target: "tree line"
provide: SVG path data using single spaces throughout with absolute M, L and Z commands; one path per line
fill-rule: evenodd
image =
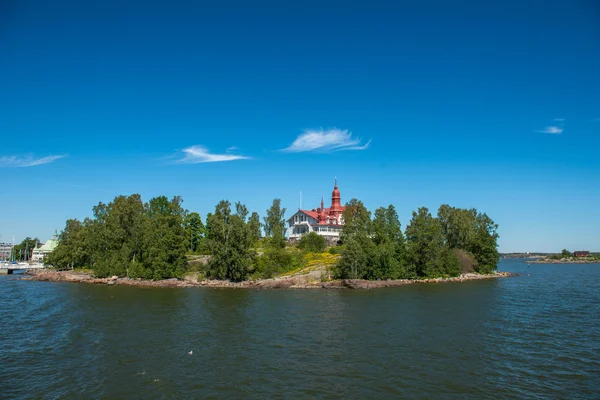
M 91 268 L 97 277 L 113 276 L 149 279 L 165 279 L 183 276 L 189 269 L 187 254 L 209 255 L 208 262 L 198 271 L 208 278 L 240 281 L 252 278 L 267 278 L 302 267 L 306 262 L 306 255 L 325 251 L 325 239 L 315 234 L 304 235 L 297 245 L 292 246 L 286 242 L 285 210 L 279 199 L 275 199 L 262 220 L 257 212 L 250 213 L 244 203 L 221 200 L 203 222 L 200 214 L 183 209 L 181 197 L 158 196 L 144 203 L 138 193 L 128 196 L 118 196 L 109 204 L 100 203 L 93 208 L 93 217 L 82 220 L 68 219 L 59 237 L 59 244 L 45 262 L 58 268 Z M 376 209 L 373 217 L 360 200 L 352 199 L 344 212 L 345 224 L 340 237 L 341 245 L 330 249 L 330 253 L 341 255 L 333 271 L 336 278 L 387 279 L 452 276 L 469 271 L 484 273 L 494 270 L 498 261 L 496 224 L 487 216 L 476 211 L 441 205 L 436 218 L 424 207 L 417 211 L 404 232 L 393 206 Z
M 368 279 L 411 279 L 425 277 L 457 276 L 462 272 L 489 273 L 496 269 L 499 258 L 497 247 L 497 226 L 485 213 L 481 213 L 474 209 L 463 209 L 443 205 L 439 208 L 437 217 L 433 217 L 427 208 L 423 207 L 412 213 L 412 218 L 403 234 L 396 210 L 392 205 L 376 209 L 373 218 L 362 202 L 353 198 L 347 205 L 343 215 L 345 223 L 341 236 L 343 247 L 340 260 L 335 271 L 335 276 L 339 278 Z
M 233 208 L 229 201 L 223 200 L 218 203 L 214 212 L 208 214 L 204 225 L 199 213 L 186 211 L 182 206 L 183 200 L 178 196 L 169 199 L 162 195 L 144 203 L 138 193 L 128 196 L 118 196 L 109 204 L 100 203 L 93 208 L 93 216 L 82 221 L 75 219 L 67 220 L 64 228 L 58 237 L 59 244 L 44 262 L 59 268 L 91 268 L 97 277 L 115 276 L 149 279 L 164 279 L 182 276 L 188 269 L 188 260 L 186 254 L 191 253 L 211 255 L 209 264 L 204 273 L 211 279 L 245 280 L 252 270 L 270 261 L 267 255 L 262 263 L 258 263 L 255 249 L 261 237 L 261 227 L 270 235 L 269 247 L 285 248 L 285 209 L 280 208 L 280 199 L 275 199 L 262 225 L 258 213 L 250 213 L 244 204 L 237 202 Z

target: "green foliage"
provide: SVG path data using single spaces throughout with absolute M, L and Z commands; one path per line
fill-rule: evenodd
M 271 207 L 267 211 L 267 215 L 264 219 L 264 226 L 265 236 L 268 237 L 273 245 L 283 248 L 285 245 L 285 219 L 284 217 L 286 209 L 281 207 L 281 199 L 274 199 Z
M 293 248 L 282 248 L 278 246 L 267 246 L 263 254 L 258 257 L 257 258 L 255 269 L 253 274 L 253 278 L 260 278 L 264 279 L 271 278 L 284 273 L 301 268 L 305 265 L 301 252 Z
M 442 205 L 438 211 L 438 218 L 442 227 L 442 231 L 446 239 L 446 244 L 452 249 L 457 249 L 464 250 L 472 254 L 475 258 L 476 262 L 474 265 L 475 271 L 481 273 L 490 273 L 496 270 L 499 259 L 499 254 L 497 250 L 497 241 L 498 237 L 497 230 L 498 226 L 484 213 L 480 213 L 475 209 L 463 209 L 451 207 L 447 205 Z
M 27 236 L 21 243 L 14 246 L 12 250 L 12 258 L 17 261 L 31 260 L 32 255 L 33 251 L 37 245 L 40 245 L 40 242 L 38 238 L 33 239 Z
M 184 221 L 185 233 L 188 240 L 188 249 L 191 253 L 195 253 L 201 249 L 202 242 L 204 238 L 205 228 L 200 215 L 196 212 L 191 212 L 185 216 Z
M 90 265 L 89 237 L 91 220 L 87 220 L 82 223 L 75 219 L 70 219 L 66 221 L 65 228 L 58 237 L 59 244 L 52 253 L 47 256 L 44 261 L 47 264 L 55 266 L 59 268 L 79 268 Z
M 561 258 L 572 258 L 573 256 L 573 254 L 566 249 L 563 249 L 561 253 Z
M 375 280 L 407 278 L 411 279 L 456 276 L 463 272 L 472 272 L 489 273 L 495 269 L 498 261 L 496 224 L 485 214 L 478 213 L 475 209 L 458 209 L 443 205 L 438 212 L 439 218 L 433 217 L 427 208 L 419 208 L 413 215 L 404 235 L 396 211 L 393 206 L 377 208 L 371 221 L 369 212 L 360 201 L 353 199 L 347 205 L 344 215 L 345 225 L 341 235 L 344 246 L 334 272 L 337 278 L 371 279 Z
M 83 222 L 68 219 L 64 230 L 60 233 L 58 246 L 48 258 L 47 262 L 58 268 L 92 268 L 96 276 L 103 277 L 112 275 L 151 279 L 163 279 L 181 276 L 185 270 L 187 262 L 185 256 L 188 241 L 184 226 L 185 210 L 181 207 L 182 201 L 179 196 L 169 200 L 163 196 L 157 197 L 144 204 L 138 194 L 128 196 L 118 196 L 109 204 L 100 203 L 93 208 L 94 217 Z
M 373 221 L 373 232 L 372 239 L 377 247 L 376 252 L 376 257 L 372 275 L 376 279 L 395 279 L 411 277 L 411 273 L 407 268 L 406 258 L 407 258 L 405 238 L 402 232 L 401 225 L 395 208 L 391 205 L 386 208 L 382 207 L 377 209 Z
M 109 204 L 100 203 L 93 208 L 93 217 L 82 221 L 68 220 L 58 238 L 59 244 L 46 261 L 57 268 L 91 268 L 98 277 L 115 275 L 149 279 L 180 277 L 188 270 L 186 252 L 212 254 L 202 264 L 202 273 L 213 279 L 245 280 L 251 272 L 253 277 L 267 278 L 311 267 L 333 266 L 334 275 L 339 278 L 370 279 L 390 279 L 453 276 L 470 271 L 488 273 L 495 270 L 499 259 L 497 248 L 497 225 L 484 213 L 442 205 L 438 212 L 438 218 L 434 218 L 426 207 L 417 209 L 404 234 L 394 206 L 377 208 L 373 217 L 361 201 L 354 199 L 347 203 L 343 216 L 345 224 L 341 233 L 342 246 L 330 248 L 325 254 L 325 239 L 314 232 L 304 235 L 299 242 L 298 249 L 285 247 L 285 208 L 281 208 L 280 199 L 275 199 L 264 220 L 266 238 L 260 239 L 261 223 L 257 213 L 250 214 L 244 203 L 236 203 L 234 212 L 229 201 L 222 200 L 207 217 L 205 227 L 199 214 L 182 209 L 182 198 L 155 197 L 145 204 L 138 193 L 130 196 L 118 196 Z M 38 240 L 28 238 L 16 248 L 29 255 Z M 559 257 L 571 256 L 570 252 L 563 250 Z M 257 258 L 254 249 L 263 250 Z
M 346 204 L 346 208 L 343 213 L 344 226 L 340 236 L 344 246 L 340 259 L 334 271 L 335 276 L 344 279 L 360 279 L 369 277 L 374 275 L 373 271 L 376 246 L 371 238 L 373 226 L 371 219 L 370 213 L 361 201 L 356 199 L 352 199 Z
M 246 218 L 248 213 L 246 207 L 240 203 L 236 203 L 236 213 L 232 214 L 230 201 L 222 200 L 217 204 L 214 214 L 210 214 L 207 218 L 207 242 L 212 256 L 207 269 L 207 276 L 214 279 L 228 279 L 234 281 L 241 281 L 247 278 L 248 270 L 253 263 L 254 255 L 251 248 L 253 238 Z
M 339 255 L 343 252 L 344 246 L 345 245 L 339 245 L 337 246 L 333 246 L 329 248 L 328 252 L 333 255 Z
M 356 237 L 351 235 L 345 239 L 345 246 L 338 263 L 334 271 L 334 275 L 339 278 L 346 279 L 362 279 L 368 276 L 372 269 L 372 263 L 374 255 L 374 245 L 370 239 L 363 236 Z
M 438 211 L 438 218 L 442 227 L 442 231 L 450 248 L 463 249 L 469 249 L 475 237 L 475 222 L 478 212 L 474 209 L 463 209 L 451 207 L 447 205 L 441 205 Z
M 369 236 L 371 233 L 372 223 L 370 213 L 361 201 L 353 198 L 346 205 L 346 207 L 342 215 L 344 221 L 344 225 L 340 237 L 341 241 L 344 243 L 350 238 L 358 236 Z
M 427 208 L 421 206 L 418 211 L 412 213 L 412 219 L 406 229 L 406 236 L 408 244 L 408 254 L 413 271 L 420 277 L 433 277 L 442 276 L 444 273 L 443 258 L 444 259 L 445 240 L 439 219 L 433 217 Z
M 315 232 L 309 232 L 309 233 L 302 235 L 298 243 L 298 248 L 305 251 L 309 252 L 313 252 L 317 253 L 325 251 L 326 245 L 326 241 L 324 237 L 320 235 Z
M 249 230 L 250 240 L 253 246 L 256 246 L 259 242 L 261 238 L 261 227 L 260 218 L 257 212 L 253 212 L 250 217 L 248 222 L 248 226 Z
M 490 273 L 497 269 L 497 265 L 499 261 L 499 254 L 497 250 L 497 240 L 499 236 L 497 232 L 498 225 L 493 222 L 485 213 L 478 213 L 475 222 L 475 236 L 472 244 L 469 250 L 475 257 L 478 263 L 476 271 L 479 273 L 485 274 Z

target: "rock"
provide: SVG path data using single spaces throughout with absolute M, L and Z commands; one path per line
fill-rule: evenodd
M 118 276 L 112 276 L 110 279 L 113 281 L 118 279 Z

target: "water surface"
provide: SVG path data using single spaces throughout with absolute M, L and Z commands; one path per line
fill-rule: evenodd
M 512 398 L 600 399 L 600 264 L 528 265 L 521 260 L 502 260 L 500 270 L 526 272 L 521 277 L 461 283 L 434 284 L 372 290 L 266 290 L 190 288 L 145 288 L 23 281 L 7 276 L 0 277 L 0 328 L 3 339 L 0 348 L 0 398 L 247 398 L 464 398 L 483 399 Z

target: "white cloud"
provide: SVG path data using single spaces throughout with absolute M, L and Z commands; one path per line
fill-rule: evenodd
M 545 129 L 541 130 L 536 130 L 534 131 L 540 133 L 553 134 L 561 134 L 564 130 L 564 128 L 557 126 L 547 126 Z
M 32 167 L 50 163 L 67 156 L 65 155 L 52 155 L 40 158 L 34 158 L 33 155 L 28 155 L 24 156 L 0 156 L 0 167 Z
M 203 146 L 196 145 L 183 149 L 182 152 L 184 153 L 184 157 L 174 162 L 181 164 L 192 164 L 214 162 L 221 162 L 239 160 L 246 159 L 250 159 L 250 157 L 240 155 L 230 154 L 212 154 Z
M 564 123 L 565 119 L 563 118 L 554 118 L 553 121 L 558 123 L 547 126 L 542 130 L 534 130 L 534 132 L 549 134 L 557 135 L 562 133 L 564 130 Z
M 363 150 L 369 147 L 371 140 L 361 146 L 361 138 L 352 138 L 352 133 L 347 130 L 332 129 L 326 130 L 306 130 L 303 134 L 299 135 L 291 145 L 280 151 L 287 152 L 300 152 L 319 151 L 324 152 L 348 150 Z

